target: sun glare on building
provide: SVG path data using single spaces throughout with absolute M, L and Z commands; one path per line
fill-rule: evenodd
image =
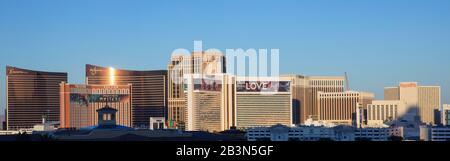
M 116 72 L 114 68 L 112 67 L 110 67 L 109 70 L 109 74 L 110 78 L 109 79 L 110 85 L 115 85 L 115 72 Z

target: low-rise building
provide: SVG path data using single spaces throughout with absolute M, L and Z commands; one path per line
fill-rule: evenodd
M 450 141 L 450 126 L 422 126 L 421 125 L 420 130 L 421 135 L 420 140 L 425 141 Z
M 401 127 L 389 127 L 367 128 L 357 128 L 350 126 L 336 126 L 332 127 L 318 126 L 300 126 L 290 127 L 278 124 L 270 127 L 256 127 L 247 129 L 247 140 L 250 141 L 356 141 L 360 140 L 381 141 L 389 141 L 394 136 L 402 138 L 403 136 L 403 131 Z
M 429 140 L 434 141 L 450 141 L 450 127 L 448 126 L 435 126 L 437 127 L 433 127 L 432 126 L 430 135 L 431 139 Z
M 403 137 L 403 128 L 401 127 L 390 127 L 392 128 L 384 127 L 372 127 L 368 128 L 356 128 L 355 131 L 355 139 L 357 140 L 361 140 L 380 141 L 389 141 L 393 136 L 398 137 Z
M 54 131 L 58 128 L 54 127 L 60 123 L 58 122 L 54 122 L 56 121 L 51 122 L 47 122 L 44 117 L 43 120 L 41 124 L 34 125 L 33 128 L 33 133 L 38 132 L 45 132 Z

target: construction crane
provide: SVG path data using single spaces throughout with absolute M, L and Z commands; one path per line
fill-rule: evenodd
M 347 72 L 344 73 L 345 75 L 346 89 L 346 91 L 350 91 L 348 77 Z

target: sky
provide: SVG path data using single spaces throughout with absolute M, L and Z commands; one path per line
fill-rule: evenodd
M 450 103 L 450 1 L 446 0 L 276 0 L 153 0 L 149 1 L 139 0 L 42 0 L 38 1 L 20 0 L 0 0 L 0 70 L 0 109 L 5 109 L 5 66 L 9 65 L 36 70 L 69 72 L 69 83 L 84 83 L 85 63 L 137 70 L 149 70 L 166 69 L 172 51 L 178 48 L 193 50 L 193 40 L 202 40 L 204 49 L 215 48 L 225 51 L 225 49 L 280 49 L 280 73 L 312 75 L 342 75 L 347 71 L 351 90 L 370 91 L 376 94 L 377 99 L 383 99 L 383 87 L 395 86 L 402 81 L 415 81 L 422 85 L 440 85 L 442 89 L 442 103 Z

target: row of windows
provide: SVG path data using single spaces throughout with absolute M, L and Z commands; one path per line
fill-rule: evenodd
M 310 85 L 321 86 L 343 86 L 344 82 L 345 81 L 339 80 L 312 80 L 311 82 L 310 80 Z
M 354 97 L 359 98 L 359 93 L 321 93 L 320 92 L 319 97 L 321 97 L 321 99 L 328 97 L 330 97 L 334 99 L 336 97 Z

